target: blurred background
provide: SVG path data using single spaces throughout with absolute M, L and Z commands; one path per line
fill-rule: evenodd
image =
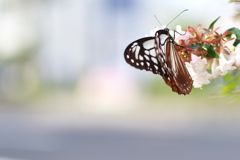
M 181 25 L 184 29 L 189 25 L 194 27 L 201 23 L 206 29 L 212 21 L 221 16 L 216 26 L 221 26 L 220 30 L 225 30 L 232 27 L 240 27 L 240 22 L 237 17 L 239 7 L 237 3 L 230 3 L 226 0 L 204 0 L 198 1 L 182 0 L 163 1 L 159 0 L 50 0 L 0 0 L 0 160 L 73 160 L 77 159 L 86 160 L 145 160 L 149 159 L 178 160 L 205 160 L 239 159 L 240 137 L 240 102 L 230 102 L 228 97 L 221 97 L 219 94 L 223 85 L 221 78 L 217 79 L 202 89 L 193 89 L 189 96 L 181 96 L 173 93 L 169 87 L 165 85 L 161 77 L 144 71 L 137 70 L 126 63 L 123 57 L 123 53 L 127 45 L 131 42 L 142 37 L 159 24 L 154 17 L 155 14 L 162 24 L 167 24 L 178 14 L 185 9 L 190 9 L 168 25 L 170 29 L 175 29 L 176 25 Z

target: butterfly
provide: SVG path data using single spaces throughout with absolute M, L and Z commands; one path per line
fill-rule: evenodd
M 155 36 L 149 37 L 145 37 L 137 40 L 133 42 L 128 45 L 124 52 L 124 57 L 127 63 L 136 68 L 142 70 L 150 71 L 155 74 L 161 75 L 166 84 L 171 87 L 172 91 L 176 92 L 176 93 L 185 95 L 191 93 L 193 81 L 184 63 L 175 48 L 177 44 L 172 36 L 171 36 L 168 28 L 160 29 L 160 30 L 156 31 Z

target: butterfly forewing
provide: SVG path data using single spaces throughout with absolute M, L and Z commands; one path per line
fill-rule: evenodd
M 154 72 L 152 73 L 157 74 L 162 75 L 163 73 L 161 69 L 161 66 L 158 60 L 157 61 L 156 53 L 154 45 L 155 37 L 147 37 L 135 41 L 128 45 L 128 46 L 125 50 L 124 55 L 126 62 L 132 66 L 139 69 Z

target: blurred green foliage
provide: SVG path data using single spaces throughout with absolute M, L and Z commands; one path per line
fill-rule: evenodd
M 240 71 L 238 70 L 237 70 L 233 72 L 228 74 L 223 77 L 223 86 L 221 87 L 222 95 L 227 97 L 230 101 L 239 101 L 240 99 Z

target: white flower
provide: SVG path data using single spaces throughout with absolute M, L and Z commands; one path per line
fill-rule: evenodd
M 170 30 L 169 28 L 169 32 L 172 37 L 176 37 L 175 38 L 176 41 L 180 39 L 186 39 L 190 38 L 191 35 L 190 34 L 185 32 L 186 31 L 182 31 L 182 29 L 180 25 L 177 25 L 176 28 L 176 30 Z M 151 30 L 150 29 L 150 34 L 148 35 L 149 34 L 145 34 L 145 37 L 154 36 L 155 36 L 155 34 L 157 31 L 161 29 L 165 29 L 166 27 L 166 25 L 162 25 L 161 27 L 157 27 Z
M 236 48 L 232 43 L 228 42 L 229 43 L 225 43 L 225 45 L 230 52 L 233 52 L 235 49 Z
M 222 53 L 219 56 L 219 58 L 214 58 L 212 63 L 211 70 L 211 75 L 207 70 L 207 60 L 204 58 L 199 57 L 193 54 L 192 55 L 192 60 L 190 63 L 186 62 L 186 66 L 193 80 L 193 86 L 196 88 L 200 88 L 203 86 L 201 85 L 209 84 L 211 79 L 216 79 L 214 78 L 220 77 L 225 75 L 230 71 L 236 69 L 235 65 L 234 67 L 233 65 L 235 61 L 233 60 L 226 60 L 230 58 L 228 58 L 224 57 L 228 55 L 226 55 Z
M 150 35 L 150 37 L 155 36 L 156 31 L 157 31 L 161 28 L 157 27 L 155 28 L 151 30 L 150 29 L 150 34 L 149 35 L 147 34 L 146 33 L 145 37 L 149 37 Z
M 181 40 L 186 40 L 192 37 L 192 35 L 190 33 L 183 31 L 180 25 L 177 25 L 176 27 L 176 31 L 177 35 L 175 39 L 176 41 Z
M 240 68 L 240 45 L 236 45 L 238 46 L 235 48 L 235 51 L 231 53 L 231 55 L 230 59 L 235 61 L 235 63 L 236 67 Z
M 193 80 L 193 86 L 196 88 L 200 88 L 205 84 L 209 84 L 210 82 L 210 75 L 207 71 L 206 69 L 207 65 L 207 60 L 205 58 L 201 59 L 202 58 L 197 56 L 193 54 L 192 55 L 192 61 L 190 63 L 186 62 L 186 66 Z
M 176 26 L 176 31 L 181 34 L 184 34 L 186 32 L 182 31 L 182 27 L 179 25 Z
M 236 69 L 235 65 L 234 67 L 233 65 L 235 61 L 233 60 L 228 60 L 225 58 L 223 53 L 222 52 L 219 56 L 219 59 L 216 59 L 216 57 L 213 61 L 211 69 L 212 72 L 211 77 L 214 78 L 226 75 L 229 71 Z

